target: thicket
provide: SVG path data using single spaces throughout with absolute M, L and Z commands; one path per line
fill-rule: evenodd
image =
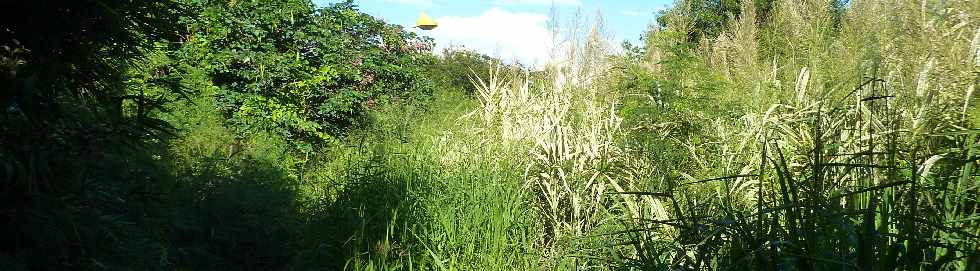
M 307 0 L 176 0 L 160 1 L 17 1 L 0 3 L 0 141 L 0 270 L 185 270 L 640 269 L 645 270 L 756 269 L 969 270 L 980 267 L 980 173 L 976 171 L 980 116 L 974 91 L 980 80 L 980 4 L 975 1 L 780 1 L 679 1 L 658 16 L 640 45 L 619 54 L 606 38 L 601 16 L 576 16 L 549 24 L 556 42 L 551 63 L 530 69 L 457 47 L 433 54 L 433 41 L 360 12 L 351 1 L 317 7 Z
M 313 164 L 326 155 L 324 149 L 349 140 L 350 131 L 371 124 L 369 113 L 386 104 L 416 105 L 429 98 L 432 88 L 421 71 L 435 59 L 429 52 L 433 42 L 360 12 L 348 1 L 317 9 L 310 1 L 13 1 L 0 4 L 3 80 L 0 164 L 3 168 L 0 270 L 122 269 L 247 269 L 281 269 L 304 251 L 329 247 L 319 266 L 342 267 L 348 251 L 344 242 L 357 226 L 332 222 L 354 211 L 342 209 L 340 200 L 316 207 L 309 197 L 297 196 Z M 317 235 L 312 222 L 341 228 Z M 380 199 L 396 199 L 397 194 L 381 193 Z M 362 201 L 379 194 L 365 190 Z M 358 193 L 356 186 L 343 193 Z
M 3 167 L 0 192 L 0 226 L 3 234 L 0 240 L 0 268 L 8 270 L 50 270 L 148 263 L 157 260 L 143 255 L 160 248 L 153 246 L 159 234 L 154 213 L 161 212 L 159 199 L 167 184 L 159 181 L 166 172 L 154 166 L 152 154 L 142 151 L 160 148 L 160 138 L 166 135 L 166 123 L 146 113 L 160 106 L 152 101 L 129 91 L 128 69 L 136 65 L 134 61 L 159 40 L 173 38 L 178 31 L 171 21 L 179 17 L 179 4 L 172 1 L 137 2 L 131 1 L 65 1 L 58 3 L 30 1 L 5 1 L 0 7 L 3 12 L 0 37 L 3 83 L 0 137 L 0 163 Z M 164 76 L 144 85 L 168 89 L 172 94 L 184 93 L 184 89 L 172 86 Z
M 921 269 L 964 270 L 978 267 L 977 183 L 976 163 L 977 129 L 975 88 L 978 71 L 976 3 L 969 1 L 847 1 L 741 1 L 738 15 L 729 17 L 715 37 L 702 34 L 703 4 L 698 1 L 680 1 L 660 19 L 661 26 L 646 34 L 645 54 L 628 62 L 624 78 L 647 75 L 639 86 L 623 85 L 624 89 L 641 90 L 650 101 L 627 102 L 637 124 L 635 148 L 655 148 L 646 155 L 657 173 L 644 190 L 632 192 L 636 197 L 659 199 L 646 216 L 623 218 L 627 243 L 620 255 L 624 265 L 644 268 L 741 269 L 796 268 L 811 269 L 914 270 Z

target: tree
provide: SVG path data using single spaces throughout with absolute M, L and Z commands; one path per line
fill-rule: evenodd
M 349 127 L 363 120 L 364 113 L 375 105 L 389 99 L 423 97 L 430 92 L 422 70 L 432 59 L 429 53 L 433 41 L 416 36 L 396 25 L 389 24 L 358 11 L 352 1 L 333 4 L 317 11 L 308 0 L 264 1 L 200 2 L 196 7 L 201 15 L 190 23 L 191 34 L 185 47 L 186 62 L 195 63 L 208 74 L 217 90 L 214 97 L 229 123 L 243 135 L 258 129 L 274 131 L 290 139 L 301 151 L 311 151 L 312 146 L 342 134 Z

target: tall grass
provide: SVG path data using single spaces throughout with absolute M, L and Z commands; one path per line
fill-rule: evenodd
M 350 199 L 379 198 L 392 199 L 392 205 L 375 209 L 384 211 L 371 216 L 354 217 L 354 221 L 363 221 L 363 230 L 349 232 L 351 240 L 362 239 L 368 242 L 346 244 L 351 249 L 339 251 L 348 258 L 342 267 L 349 270 L 408 269 L 466 270 L 477 269 L 532 269 L 539 265 L 540 254 L 533 244 L 537 243 L 537 229 L 526 204 L 526 197 L 520 193 L 521 171 L 517 164 L 492 154 L 501 146 L 480 141 L 483 135 L 472 130 L 467 121 L 458 118 L 475 106 L 468 96 L 451 90 L 442 90 L 436 94 L 431 106 L 406 118 L 406 108 L 395 107 L 384 109 L 377 116 L 378 129 L 363 131 L 363 145 L 350 148 L 347 157 L 337 160 L 358 163 L 343 162 L 333 169 L 325 169 L 324 174 L 334 174 L 338 169 L 376 172 L 359 182 L 378 183 L 384 186 L 405 186 L 401 193 L 391 193 L 389 189 L 375 190 L 362 195 L 352 195 Z M 337 176 L 339 182 L 356 185 L 359 181 L 351 176 Z M 369 207 L 379 202 L 369 200 L 351 202 Z M 374 153 L 369 160 L 362 157 L 366 153 Z M 415 121 L 394 125 L 407 119 Z M 308 266 L 319 266 L 314 262 Z
M 980 26 L 974 17 L 980 7 L 971 1 L 923 2 L 869 0 L 852 2 L 840 14 L 823 1 L 777 1 L 766 20 L 757 20 L 754 1 L 742 1 L 741 15 L 717 36 L 691 46 L 686 40 L 692 18 L 681 8 L 671 9 L 668 25 L 648 34 L 645 59 L 618 58 L 604 36 L 601 19 L 579 20 L 555 33 L 554 59 L 539 72 L 489 66 L 486 74 L 472 72 L 473 96 L 447 89 L 439 90 L 427 107 L 395 103 L 372 113 L 371 124 L 305 157 L 282 152 L 280 139 L 260 136 L 238 140 L 221 130 L 197 129 L 174 143 L 178 160 L 188 160 L 186 171 L 208 170 L 232 180 L 254 176 L 242 168 L 255 161 L 273 165 L 270 173 L 288 186 L 269 189 L 282 206 L 202 205 L 219 211 L 234 208 L 281 214 L 283 225 L 231 224 L 273 233 L 241 242 L 225 236 L 216 240 L 235 245 L 258 243 L 290 248 L 289 254 L 256 248 L 300 270 L 529 269 L 877 269 L 964 270 L 980 266 L 979 178 L 976 168 L 980 118 L 974 93 L 980 61 Z M 193 162 L 205 156 L 221 160 L 217 163 Z M 245 151 L 234 151 L 224 144 L 241 144 Z M 266 236 L 290 238 L 280 243 Z
M 961 270 L 980 267 L 980 224 L 976 220 L 980 179 L 976 172 L 977 123 L 966 121 L 977 72 L 974 33 L 980 26 L 974 17 L 980 5 L 967 1 L 938 2 L 926 1 L 852 1 L 838 21 L 826 1 L 777 1 L 770 21 L 757 29 L 752 0 L 742 3 L 743 15 L 715 40 L 704 41 L 694 52 L 701 58 L 694 61 L 710 63 L 712 71 L 724 75 L 725 93 L 751 109 L 741 118 L 713 122 L 717 132 L 707 140 L 678 139 L 683 146 L 712 150 L 706 153 L 692 150 L 687 158 L 698 161 L 699 169 L 679 174 L 680 179 L 653 191 L 635 192 L 643 197 L 658 198 L 668 203 L 668 219 L 622 218 L 631 229 L 621 233 L 631 239 L 618 262 L 626 266 L 644 268 L 739 269 L 892 269 Z M 670 29 L 684 28 L 683 18 L 660 33 L 652 33 L 654 41 L 670 40 Z M 650 55 L 676 59 L 677 52 L 660 45 Z
M 633 217 L 641 216 L 640 212 L 651 208 L 639 206 L 660 206 L 659 199 L 635 198 L 625 192 L 635 189 L 634 183 L 649 167 L 633 157 L 634 153 L 625 147 L 622 123 L 618 108 L 620 93 L 611 88 L 612 50 L 604 35 L 601 14 L 592 21 L 576 20 L 561 29 L 554 23 L 554 37 L 561 40 L 553 50 L 553 60 L 541 71 L 534 73 L 500 75 L 495 68 L 487 75 L 474 74 L 471 79 L 476 87 L 480 106 L 463 118 L 477 120 L 471 125 L 482 138 L 480 144 L 492 144 L 492 159 L 509 159 L 523 167 L 522 192 L 528 195 L 539 229 L 538 248 L 543 250 L 544 258 L 541 264 L 552 268 L 594 266 L 603 262 L 593 258 L 608 240 L 596 237 L 615 228 L 612 218 L 620 216 Z

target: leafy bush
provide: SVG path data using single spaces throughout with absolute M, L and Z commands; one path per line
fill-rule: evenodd
M 431 61 L 429 41 L 359 12 L 349 1 L 316 11 L 310 1 L 103 1 L 21 2 L 0 4 L 3 10 L 0 55 L 2 112 L 0 116 L 0 160 L 2 188 L 0 267 L 35 270 L 92 269 L 283 269 L 302 248 L 297 234 L 334 241 L 300 226 L 296 183 L 303 181 L 309 156 L 296 155 L 296 147 L 310 154 L 311 147 L 363 121 L 370 109 L 390 102 L 407 103 L 425 99 L 430 89 L 420 70 Z
M 449 47 L 443 49 L 442 53 L 437 58 L 428 68 L 429 78 L 440 87 L 456 89 L 462 90 L 466 93 L 476 95 L 477 91 L 476 87 L 471 83 L 471 79 L 475 76 L 486 77 L 490 74 L 492 67 L 496 66 L 503 70 L 503 74 L 514 75 L 518 75 L 525 69 L 519 64 L 506 64 L 499 59 L 467 49 L 464 47 Z
M 199 67 L 211 77 L 212 84 L 218 88 L 215 98 L 229 122 L 240 135 L 251 133 L 257 129 L 274 131 L 290 139 L 291 144 L 309 152 L 312 144 L 321 143 L 363 120 L 364 112 L 377 104 L 393 99 L 422 99 L 430 90 L 422 70 L 432 59 L 428 52 L 432 46 L 431 41 L 357 11 L 351 1 L 334 4 L 316 11 L 308 0 L 285 1 L 266 1 L 196 2 L 193 8 L 201 14 L 188 21 L 190 33 L 186 38 L 181 61 L 201 63 Z

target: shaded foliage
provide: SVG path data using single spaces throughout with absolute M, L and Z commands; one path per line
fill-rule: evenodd
M 350 1 L 317 10 L 310 1 L 96 1 L 5 1 L 0 4 L 0 91 L 0 182 L 0 268 L 7 270 L 117 269 L 122 270 L 265 270 L 286 268 L 303 248 L 300 236 L 342 242 L 330 232 L 313 235 L 298 219 L 304 207 L 297 198 L 297 186 L 305 172 L 303 154 L 365 121 L 368 111 L 387 102 L 423 101 L 430 91 L 420 70 L 434 59 L 429 53 L 431 42 L 358 11 Z M 332 259 L 326 266 L 342 266 L 342 259 Z M 315 221 L 334 221 L 326 216 Z
M 3 233 L 0 251 L 11 264 L 34 270 L 83 269 L 105 269 L 124 266 L 147 268 L 153 264 L 150 258 L 124 259 L 160 249 L 148 215 L 157 209 L 164 172 L 155 166 L 152 156 L 140 149 L 153 149 L 168 129 L 167 124 L 146 115 L 128 115 L 123 112 L 123 103 L 136 101 L 145 110 L 152 109 L 138 97 L 128 95 L 126 74 L 152 47 L 176 36 L 178 28 L 173 23 L 182 12 L 176 1 L 4 1 L 1 5 L 0 26 L 0 44 L 3 48 L 0 105 L 0 163 L 2 169 L 0 196 L 0 225 Z

